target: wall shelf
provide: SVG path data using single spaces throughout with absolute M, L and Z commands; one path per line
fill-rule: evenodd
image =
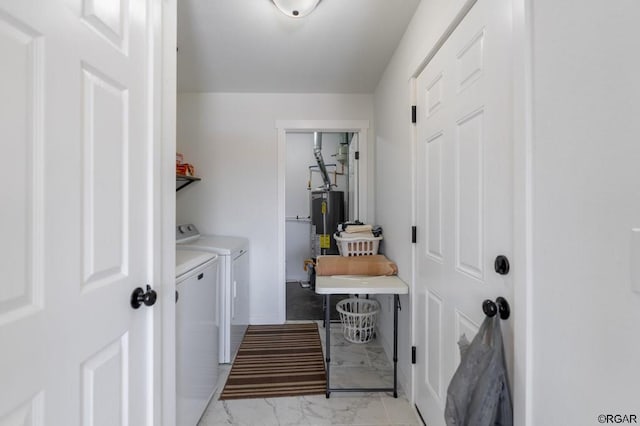
M 202 180 L 201 179 L 201 178 L 193 176 L 189 176 L 180 174 L 176 174 L 176 183 L 180 185 L 176 187 L 176 192 L 183 188 L 184 188 L 194 182 Z

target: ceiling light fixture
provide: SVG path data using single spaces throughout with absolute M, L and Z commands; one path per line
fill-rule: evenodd
M 316 7 L 321 0 L 272 0 L 275 5 L 281 12 L 290 17 L 299 18 L 305 17 L 311 13 Z

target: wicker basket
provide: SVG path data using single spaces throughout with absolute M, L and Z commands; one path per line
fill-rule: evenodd
M 353 256 L 374 255 L 378 253 L 379 244 L 383 237 L 373 237 L 351 238 L 343 238 L 337 235 L 334 235 L 338 248 L 340 254 L 345 257 Z
M 356 298 L 349 298 L 341 301 L 336 304 L 336 308 L 339 313 L 343 329 L 344 336 L 347 341 L 358 344 L 367 343 L 375 337 L 375 328 L 380 307 L 377 300 Z

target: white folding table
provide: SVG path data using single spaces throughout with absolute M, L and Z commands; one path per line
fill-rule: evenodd
M 330 392 L 393 392 L 394 397 L 397 398 L 397 357 L 398 345 L 397 341 L 398 327 L 398 311 L 400 307 L 399 294 L 408 294 L 408 286 L 396 276 L 365 276 L 343 275 L 336 275 L 332 276 L 316 276 L 315 293 L 325 295 L 326 360 L 326 371 L 327 375 L 326 386 L 326 398 L 330 397 Z M 330 300 L 331 294 L 394 294 L 394 300 L 393 354 L 394 374 L 393 387 L 387 388 L 331 388 L 330 383 Z

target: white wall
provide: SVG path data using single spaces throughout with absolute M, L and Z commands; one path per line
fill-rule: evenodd
M 244 93 L 238 94 L 212 93 L 192 94 L 178 94 L 178 119 L 177 140 L 178 150 L 185 154 L 185 160 L 195 164 L 198 174 L 203 180 L 177 192 L 177 217 L 178 223 L 193 222 L 205 233 L 246 236 L 250 239 L 251 271 L 251 322 L 255 324 L 277 323 L 281 317 L 278 312 L 278 286 L 285 286 L 278 281 L 277 248 L 278 227 L 277 206 L 277 134 L 275 126 L 277 120 L 373 120 L 373 104 L 371 95 L 309 94 L 266 94 Z M 373 200 L 373 193 L 369 193 L 369 200 Z
M 631 227 L 640 227 L 640 81 L 637 74 L 640 67 L 640 3 L 634 0 L 621 0 L 616 2 L 536 0 L 533 5 L 533 130 L 531 186 L 532 190 L 532 317 L 532 425 L 575 425 L 596 424 L 598 414 L 640 414 L 640 294 L 631 291 L 630 262 L 640 263 L 640 259 L 630 257 Z
M 308 274 L 303 269 L 303 261 L 311 256 L 311 242 L 310 238 L 311 226 L 309 220 L 295 221 L 289 218 L 296 217 L 308 218 L 309 214 L 309 197 L 307 187 L 307 182 L 309 178 L 308 166 L 313 165 L 315 161 L 313 154 L 313 134 L 293 133 L 287 135 L 286 146 L 285 211 L 287 219 L 286 228 L 286 280 L 308 281 Z
M 311 248 L 311 225 L 308 219 L 301 220 L 297 221 L 288 219 L 286 225 L 286 282 L 293 281 L 309 282 L 309 272 L 304 270 L 304 261 L 312 257 Z
M 412 100 L 409 81 L 414 71 L 462 5 L 462 1 L 428 1 L 422 0 L 403 38 L 387 68 L 374 94 L 375 128 L 375 152 L 376 220 L 384 229 L 384 240 L 381 248 L 387 256 L 398 264 L 400 277 L 407 283 L 412 283 L 412 258 L 411 227 L 413 223 L 412 187 L 414 183 L 412 175 L 412 126 L 410 122 L 410 107 Z M 399 366 L 401 383 L 405 389 L 410 389 L 411 371 L 411 308 L 409 295 L 401 298 L 402 310 L 399 316 Z M 380 330 L 389 354 L 392 343 L 393 329 L 393 315 L 391 297 L 383 297 L 380 324 Z

